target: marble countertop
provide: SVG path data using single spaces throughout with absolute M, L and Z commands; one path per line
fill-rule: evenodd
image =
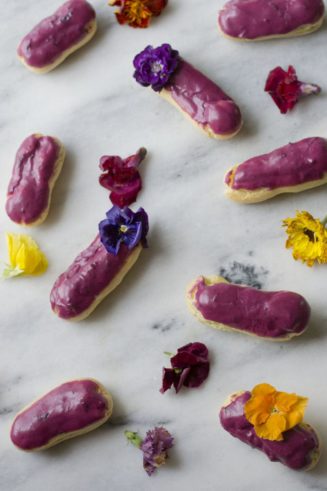
M 327 441 L 327 396 L 322 380 L 327 369 L 327 350 L 326 266 L 310 268 L 294 261 L 284 246 L 285 236 L 280 220 L 303 208 L 322 218 L 326 213 L 326 187 L 296 195 L 280 197 L 259 205 L 241 206 L 223 197 L 223 175 L 232 164 L 307 136 L 327 136 L 326 23 L 319 32 L 306 37 L 253 44 L 231 42 L 218 34 L 216 18 L 224 0 L 172 0 L 164 13 L 145 31 L 119 26 L 105 0 L 92 0 L 98 16 L 99 29 L 95 39 L 50 74 L 40 76 L 30 73 L 16 60 L 15 51 L 20 38 L 39 20 L 53 11 L 55 2 L 48 0 L 11 0 L 3 10 L 0 37 L 0 149 L 1 172 L 0 189 L 0 258 L 6 259 L 4 231 L 25 232 L 7 219 L 4 209 L 6 191 L 16 150 L 23 139 L 33 132 L 55 135 L 64 143 L 68 156 L 55 189 L 49 217 L 43 225 L 29 231 L 48 255 L 50 265 L 47 273 L 40 278 L 22 278 L 0 283 L 1 312 L 0 385 L 0 489 L 5 491 L 132 490 L 248 491 L 271 490 L 291 491 L 326 490 L 327 451 L 310 474 L 291 471 L 231 437 L 219 426 L 218 411 L 228 394 L 266 381 L 282 390 L 296 392 L 311 398 L 305 419 L 317 428 L 325 445 Z M 76 325 L 59 319 L 50 310 L 49 292 L 55 279 L 96 235 L 97 225 L 109 207 L 107 192 L 98 185 L 98 160 L 104 154 L 130 155 L 143 145 L 150 152 L 141 170 L 145 187 L 137 202 L 148 211 L 151 223 L 150 244 L 121 286 L 107 298 L 89 319 Z M 196 276 L 222 273 L 233 280 L 269 289 L 293 289 L 306 297 L 314 310 L 310 328 L 303 336 L 287 344 L 271 343 L 234 333 L 216 331 L 199 323 L 188 311 L 184 300 L 186 287 Z M 148 44 L 157 45 L 169 41 L 184 57 L 221 85 L 240 104 L 245 124 L 237 138 L 224 142 L 212 140 L 200 133 L 172 107 L 154 93 L 137 85 L 132 77 L 132 57 Z M 9 440 L 9 427 L 15 413 L 32 400 L 63 381 L 80 377 L 97 377 L 113 394 L 115 406 L 112 419 L 102 428 L 42 453 L 29 454 L 18 451 Z M 159 393 L 162 366 L 168 362 L 164 354 L 192 341 L 202 341 L 211 349 L 211 376 L 199 390 Z M 282 117 L 263 88 L 268 71 L 276 66 L 294 64 L 301 79 L 321 85 L 324 93 L 301 102 L 291 114 Z M 142 432 L 161 423 L 175 436 L 176 443 L 167 466 L 150 479 L 142 469 L 141 453 L 127 443 L 122 432 L 127 429 Z

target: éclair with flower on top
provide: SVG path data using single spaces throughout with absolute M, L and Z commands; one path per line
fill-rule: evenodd
M 215 83 L 181 57 L 178 51 L 172 48 L 167 42 L 158 47 L 148 46 L 134 57 L 134 78 L 141 85 L 147 87 L 149 86 L 176 107 L 201 130 L 211 137 L 221 139 L 231 138 L 237 134 L 241 128 L 242 124 L 241 112 L 235 102 Z
M 143 248 L 148 246 L 146 238 L 149 229 L 148 222 L 148 217 L 145 211 L 141 208 L 135 212 L 126 207 L 122 209 L 115 206 L 106 213 L 106 218 L 99 223 L 99 233 L 90 245 L 78 255 L 69 268 L 58 277 L 51 291 L 50 298 L 52 309 L 59 317 L 69 320 L 81 320 L 86 318 L 108 294 L 117 287 L 137 260 Z
M 231 395 L 220 411 L 220 421 L 223 428 L 233 436 L 254 448 L 261 450 L 272 461 L 278 461 L 294 470 L 311 470 L 317 463 L 321 453 L 321 446 L 317 432 L 311 426 L 303 422 L 304 414 L 308 399 L 304 397 L 278 391 L 268 383 L 257 384 L 251 391 L 242 391 Z

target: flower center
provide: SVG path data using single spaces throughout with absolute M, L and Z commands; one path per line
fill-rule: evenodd
M 318 238 L 317 238 L 312 230 L 305 228 L 303 232 L 304 232 L 305 235 L 309 238 L 310 242 L 314 242 L 318 241 Z
M 128 231 L 128 227 L 125 225 L 121 225 L 119 231 L 122 233 L 126 233 Z
M 163 67 L 163 64 L 159 61 L 155 61 L 151 63 L 151 72 L 155 74 L 156 74 L 162 71 Z
M 130 18 L 133 22 L 142 20 L 143 18 L 147 18 L 151 16 L 151 14 L 147 8 L 142 0 L 128 0 L 124 8 L 125 12 Z

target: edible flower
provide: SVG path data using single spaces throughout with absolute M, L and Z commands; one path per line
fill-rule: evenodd
M 149 430 L 143 440 L 138 434 L 137 432 L 125 431 L 125 435 L 128 440 L 129 441 L 143 452 L 143 466 L 148 475 L 151 476 L 155 470 L 165 464 L 168 457 L 168 450 L 173 447 L 174 439 L 170 433 L 164 427 L 156 427 L 152 430 Z
M 147 247 L 146 236 L 149 228 L 148 223 L 148 217 L 143 208 L 139 208 L 137 212 L 133 212 L 130 208 L 126 207 L 121 209 L 117 206 L 113 206 L 106 214 L 107 218 L 99 223 L 99 232 L 101 241 L 108 252 L 117 255 L 122 244 L 126 245 L 128 249 L 132 249 L 141 242 L 143 247 Z
M 46 271 L 48 264 L 45 256 L 36 243 L 30 236 L 21 234 L 7 233 L 6 238 L 9 260 L 9 264 L 5 264 L 1 274 L 2 278 L 6 279 L 20 275 L 38 275 L 43 273 Z
M 119 7 L 119 10 L 115 11 L 116 18 L 120 24 L 127 24 L 132 27 L 137 28 L 148 28 L 150 21 L 153 16 L 159 16 L 168 3 L 168 0 L 109 0 L 109 5 Z
M 321 92 L 321 88 L 315 84 L 305 83 L 298 80 L 294 67 L 290 65 L 286 73 L 281 67 L 277 67 L 269 73 L 264 90 L 269 93 L 272 98 L 280 110 L 280 112 L 284 114 L 291 110 L 297 103 L 301 97 L 313 94 L 318 94 Z
M 194 343 L 190 343 L 178 349 L 177 354 L 171 357 L 170 361 L 172 368 L 163 368 L 162 385 L 160 392 L 163 393 L 174 386 L 176 393 L 184 386 L 190 388 L 194 388 L 198 387 L 207 379 L 209 372 L 208 349 L 203 343 L 196 342 Z
M 286 248 L 293 248 L 293 258 L 296 260 L 301 260 L 311 268 L 316 260 L 319 263 L 327 263 L 327 231 L 325 227 L 327 219 L 321 221 L 315 218 L 309 213 L 306 211 L 296 211 L 296 218 L 288 218 L 283 220 L 283 226 L 286 227 L 286 232 L 288 236 L 286 243 Z
M 101 156 L 99 168 L 104 172 L 100 175 L 99 180 L 100 184 L 111 192 L 109 197 L 113 204 L 121 208 L 129 205 L 136 201 L 138 193 L 142 188 L 142 182 L 138 167 L 145 157 L 147 152 L 145 148 L 141 148 L 136 154 L 124 159 L 118 156 Z
M 151 86 L 154 91 L 159 91 L 166 85 L 167 85 L 172 75 L 178 67 L 179 59 L 179 54 L 177 50 L 173 50 L 171 46 L 167 43 L 155 48 L 148 46 L 134 58 L 133 62 L 135 69 L 134 75 L 133 75 L 137 82 L 143 86 Z
M 297 395 L 278 391 L 269 384 L 263 383 L 255 386 L 251 392 L 251 397 L 246 403 L 244 407 L 245 417 L 254 427 L 255 433 L 261 438 L 273 441 L 279 441 L 283 440 L 283 433 L 289 430 L 302 422 L 308 399 Z

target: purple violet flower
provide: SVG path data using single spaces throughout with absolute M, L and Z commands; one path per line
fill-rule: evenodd
M 149 430 L 143 440 L 136 432 L 125 431 L 125 435 L 127 439 L 143 452 L 143 466 L 148 475 L 151 476 L 155 470 L 165 464 L 168 457 L 167 449 L 171 449 L 174 443 L 174 439 L 166 429 L 162 427 L 155 427 L 153 430 Z
M 108 252 L 117 255 L 122 244 L 126 245 L 129 249 L 133 249 L 140 241 L 144 247 L 147 247 L 146 236 L 149 228 L 148 223 L 148 217 L 143 208 L 139 208 L 137 212 L 133 212 L 130 208 L 126 207 L 121 209 L 117 206 L 113 206 L 106 214 L 107 218 L 99 223 L 99 232 L 101 241 Z
M 174 386 L 176 393 L 184 386 L 190 388 L 195 388 L 200 386 L 205 381 L 208 376 L 210 367 L 208 359 L 208 348 L 202 343 L 195 342 L 197 343 L 190 343 L 178 349 L 176 355 L 171 357 L 170 361 L 172 368 L 163 368 L 162 387 L 159 392 L 163 393 Z
M 154 91 L 160 91 L 169 81 L 172 75 L 175 71 L 179 62 L 179 54 L 177 50 L 173 50 L 171 46 L 167 43 L 155 48 L 148 46 L 134 58 L 133 62 L 135 69 L 134 75 L 133 75 L 137 82 L 143 86 L 151 86 Z

